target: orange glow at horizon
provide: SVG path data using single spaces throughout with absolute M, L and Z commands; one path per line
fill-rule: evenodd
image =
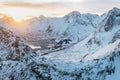
M 19 22 L 23 20 L 24 18 L 24 16 L 22 16 L 14 14 L 13 16 L 12 16 L 15 21 Z
M 28 16 L 28 12 L 29 14 L 30 12 L 26 10 L 28 9 L 16 8 L 8 8 L 10 7 L 6 8 L 2 11 L 3 13 L 1 14 L 5 14 L 11 17 L 16 21 L 19 22 L 23 20 L 24 19 L 26 19 L 24 18 Z
M 34 17 L 40 17 L 38 16 L 42 15 L 46 17 L 60 17 L 68 13 L 69 12 L 71 11 L 65 9 L 61 9 L 57 8 L 59 9 L 57 10 L 58 9 L 53 9 L 53 7 L 46 6 L 40 7 L 30 7 L 30 8 L 25 6 L 19 7 L 21 6 L 17 7 L 19 6 L 15 7 L 17 6 L 12 6 L 0 5 L 1 9 L 0 8 L 0 13 L 3 14 L 8 15 L 8 16 L 13 18 L 15 21 L 20 22 L 23 20 L 28 19 Z M 61 11 L 59 13 L 58 10 Z

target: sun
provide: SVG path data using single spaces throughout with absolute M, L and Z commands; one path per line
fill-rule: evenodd
M 8 15 L 13 18 L 16 22 L 19 22 L 23 20 L 27 15 L 27 9 L 17 8 L 8 8 L 4 10 L 4 13 Z M 29 13 L 29 12 L 28 11 L 28 13 Z
M 19 22 L 23 20 L 25 18 L 23 16 L 15 14 L 15 15 L 12 16 L 15 21 Z

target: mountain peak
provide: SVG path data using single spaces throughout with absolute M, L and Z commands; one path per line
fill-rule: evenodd
M 42 19 L 47 18 L 43 15 L 40 15 L 39 18 Z
M 111 14 L 116 15 L 120 13 L 120 9 L 115 7 L 109 11 L 108 14 Z
M 104 28 L 106 32 L 112 29 L 114 25 L 118 24 L 116 20 L 116 18 L 119 14 L 120 16 L 120 9 L 115 7 L 114 8 L 110 10 L 107 14 L 106 18 L 104 20 L 105 24 Z M 119 21 L 118 20 L 118 22 L 119 22 Z
M 73 11 L 68 14 L 70 16 L 72 16 L 81 15 L 79 11 Z
M 120 10 L 119 8 L 115 7 L 111 10 Z
M 68 14 L 64 16 L 65 20 L 65 21 L 70 22 L 74 22 L 78 21 L 81 16 L 80 12 L 76 11 L 72 11 L 74 12 L 71 12 Z

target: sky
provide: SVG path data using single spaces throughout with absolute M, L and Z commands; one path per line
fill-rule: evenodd
M 105 12 L 106 12 L 114 7 L 116 7 L 120 8 L 120 0 L 0 0 L 0 14 L 6 14 L 11 16 L 15 18 L 20 18 L 27 17 L 38 16 L 43 15 L 49 17 L 56 17 L 63 16 L 67 14 L 72 11 L 79 11 L 81 13 L 86 13 L 101 14 Z

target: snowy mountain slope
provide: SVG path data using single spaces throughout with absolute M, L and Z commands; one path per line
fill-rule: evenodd
M 64 62 L 64 60 L 49 59 L 47 60 L 48 59 L 42 58 L 42 60 L 40 60 L 40 58 L 38 57 L 36 58 L 37 66 L 36 63 L 32 63 L 32 65 L 30 64 L 29 66 L 32 66 L 32 72 L 34 72 L 34 73 L 29 72 L 29 68 L 28 67 L 27 68 L 23 66 L 20 62 L 19 65 L 17 63 L 10 61 L 11 62 L 11 65 L 10 64 L 8 61 L 2 63 L 2 65 L 4 64 L 4 67 L 1 68 L 5 68 L 2 70 L 2 72 L 6 72 L 2 75 L 7 74 L 8 75 L 12 74 L 10 73 L 11 68 L 13 68 L 13 70 L 12 71 L 15 70 L 14 72 L 17 74 L 18 74 L 18 75 L 14 76 L 14 74 L 8 78 L 8 80 L 11 78 L 12 78 L 12 77 L 16 79 L 15 77 L 17 76 L 17 80 L 26 79 L 26 80 L 30 80 L 31 79 L 31 80 L 37 80 L 36 77 L 34 75 L 39 75 L 37 76 L 38 79 L 39 80 L 40 74 L 45 75 L 47 78 L 44 78 L 45 80 L 50 80 L 51 78 L 52 80 L 56 80 L 57 79 L 57 80 L 61 80 L 62 79 L 62 80 L 78 80 L 81 79 L 81 80 L 88 80 L 88 79 L 91 79 L 91 80 L 109 80 L 112 77 L 112 78 L 116 76 L 118 77 L 118 79 L 115 80 L 119 80 L 119 77 L 117 75 L 119 75 L 119 71 L 118 71 L 119 70 L 119 67 L 118 66 L 119 66 L 118 58 L 119 59 L 119 50 L 115 50 L 115 52 L 113 52 L 113 55 L 111 55 L 109 56 L 109 55 L 102 58 L 94 59 L 94 60 L 86 61 L 84 62 L 83 60 L 82 62 L 70 62 L 68 61 L 66 62 L 66 61 Z M 26 72 L 26 73 L 22 72 L 23 70 L 27 71 L 26 69 L 28 69 L 28 72 Z M 16 73 L 19 72 L 20 69 L 22 75 L 19 75 L 19 73 Z M 14 66 L 15 65 L 17 64 L 18 66 Z M 8 68 L 8 66 L 11 66 L 11 68 L 10 67 Z M 26 74 L 27 75 L 27 77 L 24 74 Z M 22 67 L 19 66 L 22 65 Z M 5 77 L 4 79 L 8 77 Z M 24 70 L 23 67 L 25 68 Z M 13 65 L 14 67 L 12 67 Z M 17 70 L 15 70 L 17 68 Z M 22 70 L 21 69 L 22 68 Z M 30 74 L 32 74 L 30 75 Z M 33 75 L 31 76 L 31 75 Z M 20 76 L 18 77 L 18 76 Z M 30 77 L 32 77 L 30 78 Z M 62 61 L 62 62 L 61 62 Z M 117 73 L 116 73 L 117 72 Z M 29 73 L 30 73 L 30 74 Z M 49 74 L 48 74 L 49 73 Z M 3 77 L 3 76 L 2 76 Z M 50 78 L 49 78 L 50 77 Z M 6 80 L 7 80 L 7 79 Z
M 120 56 L 117 56 L 115 57 L 114 53 L 118 53 L 116 54 L 119 55 L 119 42 L 120 44 L 119 38 L 120 40 L 119 36 L 120 24 L 119 25 L 120 17 L 118 16 L 120 13 L 120 9 L 114 8 L 102 17 L 100 24 L 98 24 L 98 28 L 92 33 L 91 33 L 89 37 L 85 38 L 84 40 L 73 46 L 67 49 L 60 51 L 47 54 L 49 55 L 45 55 L 43 56 L 54 61 L 58 61 L 59 65 L 61 65 L 64 70 L 63 71 L 67 70 L 66 73 L 70 71 L 68 70 L 76 70 L 71 68 L 76 68 L 76 66 L 75 63 L 83 63 L 80 66 L 84 66 L 85 69 L 83 70 L 84 72 L 82 73 L 82 79 L 81 78 L 78 78 L 82 80 L 107 80 L 114 79 L 115 77 L 116 75 L 117 79 L 115 80 L 119 80 L 120 77 L 118 76 L 119 72 L 118 64 L 119 66 L 118 57 Z M 87 71 L 89 73 L 89 72 L 90 70 L 90 74 L 87 75 L 85 72 L 86 66 L 89 67 Z M 76 78 L 72 79 L 74 77 L 72 77 L 67 80 L 76 80 Z M 73 65 L 70 65 L 72 62 L 75 66 L 73 67 Z M 82 69 L 79 66 L 79 69 L 77 67 L 77 70 Z M 94 66 L 94 61 L 97 62 Z M 92 64 L 93 62 L 94 67 L 93 69 Z M 105 70 L 109 68 L 107 67 L 111 68 L 109 70 Z M 118 49 L 118 52 L 116 52 L 116 49 Z M 97 65 L 100 63 L 102 65 Z M 71 66 L 69 68 L 68 64 Z M 83 65 L 85 64 L 90 64 L 88 65 Z M 96 69 L 98 71 L 93 71 Z M 109 59 L 111 60 L 113 61 L 109 61 Z M 99 71 L 98 69 L 100 69 L 100 73 Z M 116 72 L 118 73 L 114 73 L 114 71 Z M 115 60 L 115 61 L 113 60 L 114 58 Z M 65 62 L 65 64 L 62 63 Z M 83 76 L 83 75 L 85 74 L 85 76 Z M 73 73 L 75 72 L 70 72 Z M 91 73 L 91 78 L 90 76 Z M 91 61 L 91 65 L 90 63 Z M 95 66 L 96 64 L 96 68 Z M 64 69 L 63 67 L 64 65 Z M 112 78 L 113 76 L 114 78 Z M 106 18 L 105 16 L 106 15 Z M 117 63 L 114 63 L 115 62 Z M 96 76 L 93 76 L 94 75 Z
M 79 79 L 84 80 L 108 80 L 112 77 L 114 76 L 114 78 L 111 79 L 114 79 L 119 80 L 118 73 L 119 75 L 119 67 L 118 69 L 119 61 L 118 63 L 119 56 L 119 50 L 118 53 L 116 49 L 115 51 L 117 52 L 113 52 L 113 55 L 110 55 L 100 58 L 88 61 L 74 62 L 68 62 L 70 61 L 66 62 L 66 60 L 64 63 L 64 60 L 59 60 L 53 59 L 54 60 L 51 60 L 55 62 L 56 60 L 56 65 L 57 69 L 55 74 L 53 75 L 58 77 L 54 78 L 59 80 L 61 79 L 65 80 L 63 79 L 70 80 L 81 80 Z M 115 78 L 116 75 L 117 79 Z M 62 63 L 60 62 L 62 61 Z M 117 63 L 115 63 L 116 61 Z M 116 72 L 117 70 L 117 74 Z
M 94 27 L 96 26 L 92 25 L 95 23 L 93 23 L 95 18 L 99 18 L 99 16 L 90 14 L 80 14 L 79 12 L 75 11 L 72 12 L 65 16 L 60 18 L 45 18 L 45 16 L 43 20 L 43 17 L 41 20 L 41 17 L 39 18 L 28 20 L 28 26 L 30 22 L 31 26 L 32 25 L 31 27 L 33 32 L 39 32 L 37 33 L 41 35 L 40 36 L 44 38 L 45 33 L 47 35 L 49 35 L 45 37 L 51 38 L 51 36 L 53 37 L 57 37 L 58 39 L 61 38 L 59 39 L 64 38 L 71 38 L 72 40 L 76 39 L 74 40 L 78 40 L 78 39 L 83 37 L 85 35 L 87 35 L 93 31 L 94 31 Z M 85 34 L 83 35 L 83 33 L 87 33 Z M 81 36 L 79 36 L 80 34 Z
M 112 10 L 109 12 L 108 11 L 108 15 L 111 13 L 111 11 L 115 12 L 113 11 L 115 11 L 116 14 L 112 15 L 116 17 L 113 19 L 115 22 L 113 22 L 112 26 L 110 25 L 107 27 L 111 26 L 113 28 L 111 29 L 110 30 L 106 32 L 105 30 L 103 31 L 95 31 L 99 29 L 98 28 L 101 29 L 101 27 L 99 27 L 92 33 L 91 32 L 90 36 L 85 39 L 77 44 L 68 49 L 61 51 L 53 53 L 52 53 L 49 55 L 46 56 L 53 56 L 51 57 L 55 56 L 55 58 L 60 58 L 62 57 L 63 60 L 64 56 L 63 58 L 64 55 L 66 60 L 67 57 L 68 61 L 70 57 L 71 58 L 75 59 L 76 62 L 77 58 L 79 60 L 86 56 L 90 54 L 94 54 L 95 52 L 108 45 L 114 40 L 114 41 L 117 39 L 117 35 L 119 40 L 119 36 L 120 24 L 118 23 L 116 23 L 116 18 L 118 21 L 118 16 L 116 16 L 120 13 L 119 9 L 115 10 L 117 9 L 115 8 Z M 103 26 L 102 27 L 104 29 L 105 29 L 107 22 L 110 20 L 108 19 L 108 21 L 107 20 L 105 24 L 104 22 L 102 23 L 106 25 Z M 118 13 L 117 15 L 116 10 Z M 108 17 L 107 15 L 107 19 Z M 105 19 L 106 20 L 106 16 Z M 111 49 L 110 51 L 112 51 Z M 57 56 L 58 54 L 58 57 Z
M 119 70 L 120 72 L 118 65 L 119 67 L 119 45 L 120 41 L 118 40 L 119 38 L 119 29 L 120 31 L 119 17 L 118 15 L 119 13 L 119 9 L 114 8 L 112 11 L 112 12 L 117 14 L 114 14 L 113 15 L 114 17 L 112 21 L 114 21 L 111 25 L 110 23 L 111 19 L 109 15 L 111 11 L 106 14 L 102 17 L 101 22 L 102 20 L 106 21 L 100 24 L 104 25 L 101 27 L 98 23 L 98 29 L 95 30 L 99 30 L 90 34 L 90 36 L 86 38 L 82 41 L 75 45 L 65 50 L 52 53 L 49 54 L 44 56 L 46 58 L 50 59 L 50 61 L 55 65 L 52 67 L 52 71 L 53 70 L 55 71 L 50 73 L 52 73 L 51 76 L 53 80 L 65 80 L 63 79 L 70 80 L 112 80 L 114 79 L 119 80 Z M 107 20 L 107 21 L 104 20 L 108 19 Z M 106 30 L 107 28 L 107 32 Z M 51 69 L 49 70 L 51 71 Z M 116 22 L 117 21 L 119 22 Z M 100 30 L 101 29 L 103 30 Z

